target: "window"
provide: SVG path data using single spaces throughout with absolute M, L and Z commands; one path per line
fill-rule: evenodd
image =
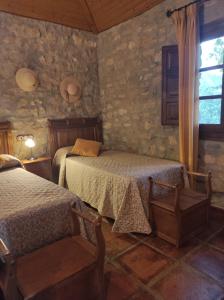
M 218 21 L 202 26 L 201 31 L 202 31 L 201 42 L 200 70 L 199 83 L 199 113 L 200 135 L 201 139 L 213 139 L 215 140 L 224 139 L 224 39 L 223 20 L 218 20 Z
M 200 134 L 200 139 L 220 140 L 220 139 L 224 140 L 224 19 L 202 26 L 201 31 L 201 53 L 200 60 L 199 93 L 199 112 Z M 178 49 L 176 45 L 168 46 L 162 48 L 162 125 L 178 125 Z
M 223 86 L 224 58 L 224 37 L 222 37 L 209 40 L 201 43 L 201 63 L 199 85 L 199 124 L 209 124 L 220 125 L 223 123 L 222 120 L 223 94 L 224 96 Z

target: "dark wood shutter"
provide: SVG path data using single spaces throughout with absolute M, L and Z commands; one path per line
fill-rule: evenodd
M 171 46 L 166 46 L 162 48 L 162 125 L 178 125 L 178 81 L 179 83 L 178 76 L 179 72 L 178 55 L 178 48 L 176 44 Z

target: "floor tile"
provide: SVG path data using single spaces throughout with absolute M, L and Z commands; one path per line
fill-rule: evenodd
M 119 259 L 119 261 L 122 265 L 125 268 L 139 278 L 142 282 L 147 283 L 152 277 L 156 275 L 172 262 L 167 258 L 149 247 L 143 244 L 141 244 L 123 254 Z
M 179 266 L 161 280 L 155 284 L 152 288 L 159 293 L 164 300 L 216 300 L 220 299 L 221 300 L 224 295 L 224 290 L 210 280 L 204 277 L 199 276 L 190 270 L 181 266 Z
M 105 269 L 105 280 L 106 292 L 107 300 L 119 300 L 130 299 L 131 296 L 134 295 L 139 288 L 137 284 L 131 277 L 121 270 L 118 269 L 110 265 L 107 265 Z
M 165 255 L 174 259 L 178 259 L 182 257 L 194 249 L 199 245 L 199 241 L 197 239 L 193 239 L 188 242 L 185 243 L 181 248 L 177 248 L 177 247 L 163 240 L 158 237 L 150 237 L 145 241 L 144 242 L 150 246 L 155 248 L 163 252 Z
M 224 208 L 224 193 L 213 193 L 211 203 L 213 205 L 220 208 Z
M 209 243 L 223 250 L 224 250 L 224 229 L 213 238 L 211 240 Z
M 220 208 L 213 205 L 212 204 L 210 211 L 210 219 L 214 221 L 218 222 L 223 225 L 224 225 L 224 208 Z
M 190 264 L 191 265 L 198 270 L 202 272 L 219 281 L 224 284 L 224 254 L 216 250 L 209 247 L 203 247 L 196 252 L 191 255 L 186 259 L 186 263 Z
M 141 291 L 137 292 L 133 297 L 132 295 L 131 300 L 156 300 L 156 299 L 153 295 L 146 291 Z
M 219 222 L 211 221 L 206 229 L 200 233 L 196 236 L 197 238 L 203 241 L 209 238 L 215 233 L 222 228 L 223 224 L 222 224 Z
M 124 234 L 114 233 L 111 231 L 112 227 L 112 224 L 104 222 L 102 224 L 102 229 L 106 244 L 106 252 L 109 257 L 110 257 L 114 256 L 128 248 L 133 245 L 137 243 L 138 241 L 129 235 L 128 234 Z
M 148 234 L 134 233 L 130 233 L 130 235 L 134 237 L 139 241 L 145 240 L 150 236 Z

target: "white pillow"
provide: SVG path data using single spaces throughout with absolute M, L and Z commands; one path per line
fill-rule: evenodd
M 1 154 L 0 157 L 0 170 L 6 169 L 8 168 L 21 167 L 22 165 L 22 164 L 19 159 L 18 159 L 15 157 L 11 155 L 5 154 Z

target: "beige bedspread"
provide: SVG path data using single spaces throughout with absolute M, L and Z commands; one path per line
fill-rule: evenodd
M 28 172 L 21 168 L 15 168 L 0 172 L 0 236 L 4 241 L 14 255 L 20 255 L 63 237 L 71 232 L 71 221 L 70 204 L 77 198 L 67 190 L 58 186 L 51 182 Z
M 98 158 L 75 156 L 65 158 L 66 149 L 61 149 L 61 165 L 59 180 L 60 184 L 65 183 L 70 191 L 74 193 L 84 201 L 97 208 L 100 214 L 114 219 L 115 221 L 112 230 L 116 232 L 130 232 L 151 233 L 151 228 L 148 219 L 148 200 L 149 186 L 148 177 L 151 176 L 156 179 L 171 183 L 179 182 L 179 177 L 180 163 L 167 160 L 152 158 L 135 154 L 117 151 L 105 151 Z M 55 158 L 55 162 L 60 160 Z

